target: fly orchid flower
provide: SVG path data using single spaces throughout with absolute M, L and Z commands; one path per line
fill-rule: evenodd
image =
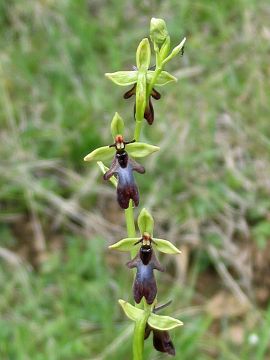
M 183 322 L 177 319 L 168 316 L 156 315 L 157 308 L 152 305 L 148 310 L 144 310 L 140 309 L 121 299 L 120 298 L 119 302 L 121 306 L 127 317 L 134 321 L 136 324 L 141 322 L 143 319 L 145 323 L 144 335 L 143 339 L 146 340 L 149 336 L 152 331 L 153 333 L 153 345 L 156 350 L 170 355 L 175 356 L 175 349 L 170 337 L 169 331 L 175 328 L 183 325 Z
M 152 234 L 153 234 L 154 221 L 152 217 L 146 209 L 142 209 L 138 218 L 138 224 L 141 234 L 141 238 L 125 238 L 110 246 L 110 248 L 120 251 L 131 251 L 133 254 L 136 250 L 136 256 L 126 264 L 130 268 L 136 268 L 137 270 L 133 286 L 133 293 L 135 302 L 139 303 L 143 297 L 146 299 L 147 304 L 152 304 L 156 298 L 157 290 L 156 281 L 154 275 L 154 270 L 165 271 L 157 259 L 153 247 L 160 252 L 171 254 L 179 254 L 180 252 L 173 244 L 166 240 L 162 239 L 154 238 Z
M 161 98 L 161 94 L 156 90 L 153 87 L 148 98 L 148 102 L 145 108 L 144 114 L 144 118 L 145 118 L 149 125 L 152 125 L 154 120 L 154 110 L 151 98 L 152 96 L 155 100 L 159 100 Z M 134 95 L 136 96 L 136 84 L 134 84 L 132 88 L 123 95 L 124 99 L 128 99 Z M 135 101 L 134 108 L 134 118 L 136 115 L 136 103 Z M 135 70 L 137 70 L 136 67 Z
M 144 297 L 149 305 L 153 303 L 156 297 L 157 291 L 157 287 L 155 278 L 153 270 L 155 269 L 162 272 L 165 270 L 158 261 L 152 248 L 150 238 L 140 240 L 142 244 L 138 253 L 135 258 L 128 262 L 127 265 L 130 269 L 135 267 L 137 270 L 136 276 L 134 281 L 133 288 L 134 299 L 136 303 L 140 303 L 141 299 Z
M 166 84 L 177 80 L 176 78 L 167 72 L 162 70 L 162 64 L 160 64 L 158 69 L 154 70 L 149 69 L 151 57 L 151 53 L 149 41 L 146 37 L 140 43 L 137 49 L 136 56 L 136 66 L 133 71 L 120 71 L 113 73 L 106 73 L 105 75 L 116 84 L 122 86 L 132 86 L 132 88 L 123 95 L 125 99 L 129 98 L 134 94 L 136 98 L 135 107 L 135 119 L 141 119 L 144 117 L 150 125 L 154 122 L 154 112 L 151 97 L 152 97 L 158 100 L 161 96 L 153 87 L 166 85 Z
M 122 209 L 127 209 L 129 205 L 129 200 L 133 200 L 135 206 L 138 206 L 139 202 L 139 193 L 133 174 L 133 170 L 141 174 L 145 173 L 145 168 L 134 160 L 129 157 L 127 152 L 125 149 L 126 145 L 133 143 L 135 141 L 125 142 L 122 135 L 117 135 L 115 139 L 115 143 L 109 146 L 116 148 L 116 153 L 109 169 L 103 176 L 104 180 L 108 180 L 114 175 L 118 178 L 117 189 L 117 199 L 119 204 Z
M 155 146 L 139 142 L 132 141 L 126 142 L 123 137 L 124 127 L 124 122 L 117 112 L 111 123 L 111 130 L 114 141 L 113 145 L 104 146 L 96 149 L 87 155 L 84 159 L 86 161 L 98 161 L 98 164 L 101 168 L 104 174 L 104 180 L 111 180 L 116 185 L 117 191 L 117 198 L 120 208 L 127 209 L 129 205 L 129 201 L 133 200 L 135 206 L 138 206 L 139 202 L 139 192 L 134 178 L 133 171 L 143 174 L 145 171 L 144 167 L 136 162 L 133 158 L 138 158 L 147 156 L 154 152 L 159 150 L 159 148 Z M 102 162 L 111 158 L 113 159 L 109 169 L 105 167 Z
M 162 352 L 167 353 L 170 355 L 175 356 L 175 349 L 173 343 L 167 330 L 158 330 L 154 328 L 153 328 L 147 323 L 145 328 L 144 339 L 146 340 L 150 335 L 151 331 L 153 331 L 153 345 L 156 350 Z M 169 302 L 163 305 L 156 307 L 154 307 L 153 312 L 154 313 L 155 313 L 161 309 L 170 305 L 171 301 L 169 301 Z

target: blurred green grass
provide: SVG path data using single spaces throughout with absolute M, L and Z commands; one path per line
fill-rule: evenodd
M 10 266 L 1 258 L 1 297 L 0 356 L 4 359 L 91 359 L 105 351 L 104 359 L 130 359 L 130 339 L 120 340 L 128 325 L 117 305 L 117 299 L 130 297 L 131 275 L 128 279 L 121 265 L 109 266 L 105 258 L 107 244 L 125 235 L 123 217 L 116 204 L 114 190 L 101 181 L 98 169 L 82 162 L 83 156 L 95 148 L 111 142 L 109 124 L 114 112 L 118 111 L 125 118 L 130 138 L 133 130 L 132 103 L 122 100 L 123 89 L 118 88 L 104 78 L 104 73 L 130 68 L 134 64 L 136 47 L 141 38 L 147 36 L 151 16 L 166 18 L 173 45 L 187 35 L 186 54 L 169 65 L 168 70 L 180 79 L 178 83 L 161 90 L 162 99 L 154 104 L 156 115 L 154 127 L 144 127 L 143 140 L 161 146 L 161 152 L 145 162 L 147 174 L 137 178 L 141 193 L 141 203 L 151 209 L 156 221 L 156 233 L 188 249 L 187 275 L 179 278 L 177 261 L 167 264 L 172 270 L 164 283 L 160 282 L 160 299 L 174 297 L 173 310 L 184 317 L 185 326 L 173 334 L 179 359 L 250 359 L 250 353 L 256 354 L 256 360 L 265 359 L 269 356 L 269 310 L 257 306 L 255 276 L 249 269 L 255 266 L 251 255 L 248 260 L 240 258 L 241 252 L 267 248 L 270 233 L 269 220 L 270 199 L 269 122 L 269 71 L 270 31 L 269 24 L 270 6 L 266 0 L 218 1 L 151 1 L 143 3 L 118 1 L 0 1 L 0 156 L 1 215 L 0 229 L 1 247 L 8 248 L 35 266 L 46 252 L 46 260 L 37 273 L 26 265 Z M 197 289 L 202 275 L 217 268 L 215 292 L 224 287 L 224 275 L 218 271 L 220 262 L 225 267 L 237 285 L 260 313 L 260 320 L 250 320 L 251 314 L 231 319 L 221 318 L 216 331 L 209 314 L 202 311 L 186 316 L 184 310 L 208 301 L 210 297 Z M 228 330 L 239 321 L 244 334 L 240 347 L 227 337 Z M 165 358 L 153 352 L 147 342 L 148 359 Z M 255 334 L 259 340 L 252 345 L 250 334 Z M 109 347 L 118 338 L 120 346 Z M 268 285 L 261 279 L 262 286 Z

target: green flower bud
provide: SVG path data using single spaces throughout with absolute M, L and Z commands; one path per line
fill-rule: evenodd
M 151 41 L 155 44 L 159 46 L 161 46 L 169 35 L 168 34 L 168 33 L 165 21 L 162 19 L 153 18 L 151 19 L 150 28 L 150 35 Z
M 174 48 L 169 56 L 163 60 L 162 64 L 163 66 L 174 57 L 180 53 L 181 50 L 182 52 L 186 41 L 186 38 L 184 38 L 179 45 Z
M 164 42 L 161 47 L 159 51 L 158 58 L 158 59 L 160 63 L 168 56 L 170 49 L 170 36 L 167 36 L 166 40 Z

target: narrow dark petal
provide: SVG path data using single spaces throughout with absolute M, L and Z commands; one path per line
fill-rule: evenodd
M 126 264 L 129 269 L 137 268 L 139 264 L 141 261 L 139 256 L 139 252 L 133 259 L 126 263 Z
M 153 331 L 153 344 L 156 350 L 162 352 L 167 353 L 171 355 L 175 356 L 175 350 L 174 346 L 172 342 L 168 331 L 162 331 L 154 329 L 152 329 Z
M 152 253 L 151 262 L 152 268 L 162 272 L 164 272 L 165 269 L 164 268 L 160 263 L 156 257 L 154 251 Z
M 144 174 L 145 172 L 145 168 L 134 160 L 135 159 L 129 158 L 129 161 L 134 171 L 139 172 L 137 173 Z
M 145 109 L 144 116 L 144 117 L 147 121 L 149 125 L 152 125 L 154 120 L 154 111 L 153 106 L 151 101 L 151 97 L 149 97 L 148 104 Z
M 123 98 L 126 99 L 130 98 L 131 96 L 135 95 L 136 91 L 136 84 L 134 84 L 134 86 L 129 90 L 125 93 L 124 92 Z
M 156 90 L 153 88 L 152 91 L 151 95 L 155 100 L 159 100 L 161 98 L 161 94 Z
M 118 161 L 117 160 L 115 156 L 114 158 L 111 165 L 109 170 L 103 175 L 103 179 L 105 180 L 109 180 L 116 172 L 117 174 L 117 171 L 119 167 Z

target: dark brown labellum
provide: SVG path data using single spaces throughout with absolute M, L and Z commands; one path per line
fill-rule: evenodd
M 139 164 L 134 160 L 129 158 L 127 152 L 123 149 L 116 151 L 116 154 L 109 170 L 103 176 L 104 180 L 108 180 L 111 176 L 116 175 L 118 180 L 117 189 L 117 199 L 119 204 L 121 208 L 126 209 L 128 208 L 130 200 L 133 200 L 135 206 L 138 206 L 139 202 L 139 192 L 133 175 L 133 171 L 144 173 L 145 171 L 144 167 Z
M 176 356 L 175 355 L 175 350 L 174 346 L 172 342 L 168 331 L 162 331 L 154 329 L 153 330 L 153 344 L 156 350 L 162 352 L 167 353 L 170 355 Z
M 157 288 L 156 281 L 154 275 L 154 269 L 161 271 L 165 271 L 161 265 L 158 261 L 151 246 L 142 245 L 141 248 L 135 258 L 127 263 L 128 268 L 137 268 L 137 271 L 133 286 L 133 291 L 134 299 L 136 303 L 140 303 L 142 297 L 145 297 L 147 303 L 152 304 L 156 296 L 157 292 Z M 143 259 L 146 263 L 144 265 Z

